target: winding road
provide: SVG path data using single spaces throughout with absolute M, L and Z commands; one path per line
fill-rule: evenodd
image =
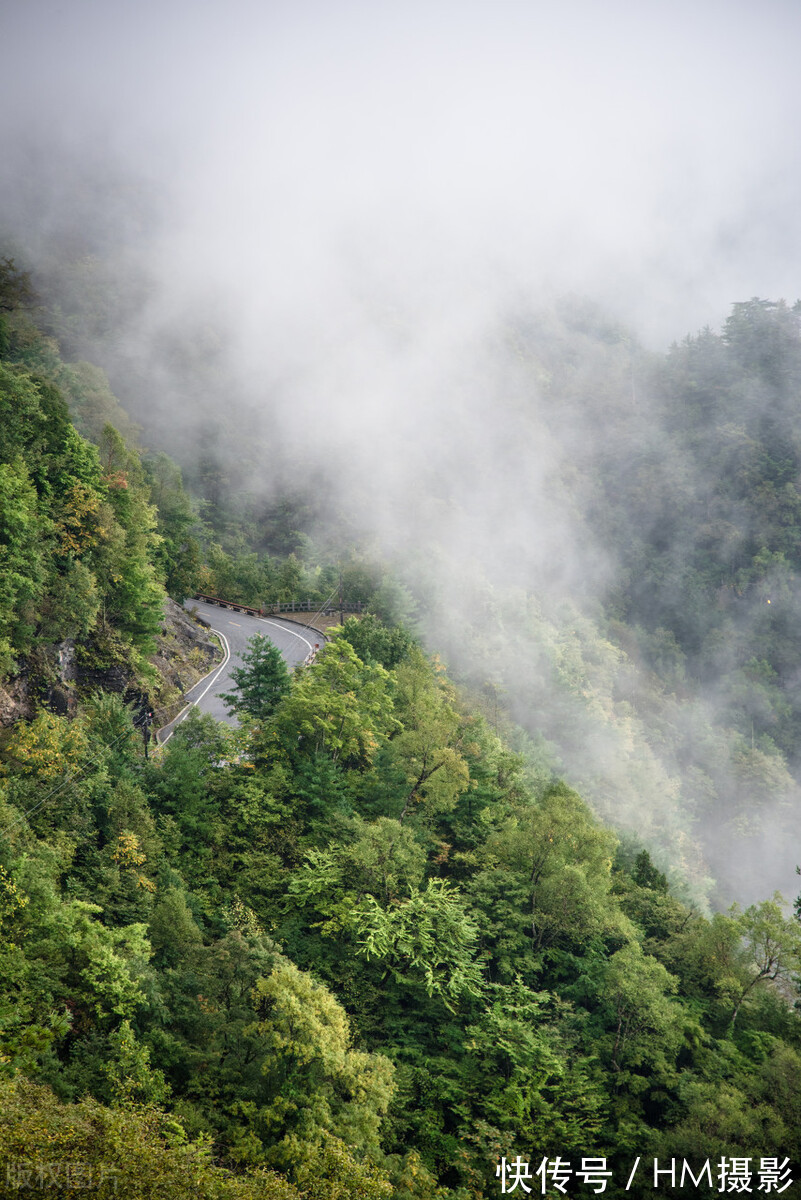
M 226 708 L 219 694 L 233 690 L 232 669 L 242 665 L 242 655 L 247 649 L 247 642 L 256 634 L 267 636 L 279 649 L 290 670 L 303 661 L 316 646 L 324 643 L 324 635 L 297 623 L 272 617 L 260 618 L 189 598 L 183 605 L 188 611 L 197 613 L 222 640 L 225 653 L 224 661 L 186 693 L 186 706 L 176 718 L 158 732 L 159 744 L 164 745 L 194 705 L 203 713 L 209 713 L 217 720 L 233 725 L 237 724 L 236 719 Z

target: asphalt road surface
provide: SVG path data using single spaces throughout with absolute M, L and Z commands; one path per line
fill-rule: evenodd
M 224 661 L 212 672 L 186 693 L 186 707 L 171 723 L 160 730 L 158 736 L 159 743 L 164 744 L 194 705 L 202 713 L 209 713 L 217 719 L 231 725 L 237 724 L 236 718 L 229 713 L 220 697 L 220 693 L 232 691 L 234 686 L 230 670 L 242 665 L 242 655 L 247 649 L 247 642 L 257 633 L 267 637 L 277 646 L 291 671 L 297 664 L 303 662 L 316 644 L 323 645 L 323 635 L 296 623 L 271 617 L 260 618 L 196 600 L 186 600 L 183 606 L 191 612 L 196 611 L 221 638 L 226 654 Z

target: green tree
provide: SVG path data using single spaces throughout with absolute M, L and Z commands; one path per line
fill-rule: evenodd
M 248 641 L 248 650 L 241 655 L 244 666 L 233 668 L 231 674 L 236 691 L 221 695 L 228 709 L 240 715 L 245 714 L 262 722 L 272 715 L 282 699 L 289 692 L 291 680 L 286 664 L 278 648 L 265 635 L 257 634 Z
M 610 1014 L 611 1033 L 606 1040 L 605 1049 L 614 1072 L 640 1068 L 660 1071 L 663 1075 L 671 1070 L 683 1038 L 685 1015 L 682 1006 L 671 998 L 678 988 L 677 980 L 652 956 L 644 955 L 639 943 L 631 942 L 611 956 L 605 970 L 603 989 L 604 1002 Z
M 621 913 L 611 892 L 611 866 L 615 850 L 615 837 L 598 825 L 579 796 L 563 784 L 551 786 L 539 803 L 522 807 L 489 837 L 477 857 L 483 867 L 469 886 L 484 913 L 485 927 L 506 972 L 516 958 L 518 972 L 527 958 L 524 938 L 533 952 L 583 947 L 589 940 L 606 937 L 619 945 L 633 934 L 633 928 Z
M 271 1171 L 261 1170 L 240 1178 L 214 1165 L 209 1138 L 189 1139 L 180 1123 L 153 1108 L 105 1107 L 89 1097 L 71 1105 L 60 1102 L 49 1089 L 18 1079 L 0 1084 L 0 1156 L 9 1186 L 19 1185 L 35 1200 L 66 1193 L 59 1184 L 69 1187 L 70 1171 L 75 1185 L 82 1191 L 90 1184 L 100 1198 L 123 1196 L 128 1200 L 149 1200 L 156 1196 L 168 1196 L 173 1200 L 302 1200 L 299 1191 Z M 358 1192 L 341 1191 L 341 1200 L 359 1200 Z M 41 1173 L 30 1166 L 31 1162 L 41 1165 Z
M 25 941 L 25 924 L 19 916 L 29 903 L 29 898 L 19 887 L 9 871 L 0 866 L 0 998 L 0 1075 L 11 1075 L 20 1071 L 30 1074 L 35 1071 L 42 1056 L 46 1054 L 54 1041 L 65 1036 L 69 1029 L 70 1021 L 66 1012 L 45 1011 L 37 1002 L 35 981 L 36 965 L 21 943 Z
M 357 816 L 349 819 L 341 827 L 347 840 L 320 853 L 329 857 L 336 866 L 336 874 L 348 887 L 352 895 L 359 896 L 369 893 L 388 906 L 400 902 L 410 888 L 419 888 L 422 884 L 426 868 L 426 851 L 411 829 L 390 818 L 381 817 L 369 823 Z M 295 873 L 290 889 L 300 888 L 303 870 Z
M 10 368 L 0 363 L 0 427 L 3 431 L 0 443 L 0 462 L 9 462 L 22 455 L 27 461 L 36 460 L 40 457 L 42 445 L 46 437 L 46 417 L 42 410 L 40 393 L 33 378 L 26 372 Z
M 408 656 L 413 644 L 412 638 L 402 626 L 396 625 L 389 627 L 373 614 L 368 613 L 361 617 L 349 617 L 342 627 L 342 634 L 351 644 L 359 657 L 365 662 L 375 662 L 390 670 L 394 668 Z
M 19 308 L 28 307 L 35 302 L 35 294 L 30 277 L 30 272 L 22 269 L 17 266 L 13 257 L 3 256 L 0 260 L 0 312 L 11 312 Z
M 352 1049 L 348 1017 L 331 994 L 287 960 L 279 960 L 270 974 L 258 982 L 255 989 L 262 1070 L 269 1098 L 260 1111 L 260 1124 L 270 1147 L 268 1159 L 278 1166 L 298 1166 L 328 1133 L 340 1138 L 359 1151 L 377 1151 L 381 1119 L 386 1112 L 393 1090 L 393 1069 L 387 1058 Z
M 7 674 L 12 667 L 14 651 L 24 651 L 29 648 L 34 634 L 45 580 L 46 563 L 43 539 L 48 531 L 48 524 L 40 515 L 37 496 L 24 462 L 0 463 L 0 674 Z
M 129 1020 L 121 1021 L 119 1029 L 113 1032 L 109 1038 L 110 1055 L 105 1067 L 115 1105 L 128 1106 L 136 1104 L 163 1105 L 169 1096 L 170 1090 L 164 1079 L 163 1072 L 151 1066 L 149 1050 L 138 1042 Z
M 312 665 L 301 673 L 275 713 L 275 731 L 280 741 L 294 758 L 323 753 L 342 765 L 363 768 L 369 765 L 379 747 L 398 726 L 394 717 L 389 674 L 380 665 L 363 663 L 345 638 L 337 638 L 326 644 Z
M 95 575 L 84 562 L 69 559 L 63 569 L 50 575 L 46 593 L 41 600 L 39 632 L 44 639 L 55 642 L 66 638 L 85 639 L 96 628 L 101 607 L 101 600 Z
M 368 959 L 378 960 L 398 983 L 407 987 L 422 988 L 429 997 L 437 996 L 452 1010 L 453 1004 L 464 997 L 477 997 L 481 994 L 482 974 L 476 958 L 478 930 L 468 914 L 461 892 L 445 880 L 431 879 L 423 890 L 411 886 L 409 899 L 385 908 L 371 896 L 367 896 L 353 913 L 352 919 L 361 953 Z
M 143 464 L 150 489 L 150 496 L 157 509 L 157 530 L 160 540 L 155 552 L 155 557 L 165 581 L 166 590 L 178 603 L 198 589 L 201 567 L 201 553 L 198 538 L 201 526 L 190 499 L 184 488 L 180 470 L 164 453 L 145 459 Z
M 408 815 L 418 809 L 427 815 L 451 811 L 469 783 L 469 772 L 463 753 L 461 721 L 453 703 L 455 696 L 452 688 L 425 659 L 421 652 L 415 651 L 397 668 L 398 688 L 397 711 L 402 723 L 401 729 L 388 748 L 389 763 L 402 773 L 405 781 L 402 806 L 398 819 L 402 823 Z
M 105 498 L 100 514 L 105 536 L 95 555 L 97 572 L 105 603 L 104 612 L 135 645 L 147 647 L 160 626 L 165 595 L 153 560 L 158 544 L 156 511 L 149 501 L 149 493 L 138 456 L 128 448 L 120 434 L 108 424 L 103 431 L 100 448 Z
M 735 918 L 743 939 L 740 978 L 731 988 L 732 1001 L 731 1024 L 732 1030 L 743 1006 L 757 988 L 768 985 L 788 985 L 801 968 L 801 929 L 796 921 L 785 917 L 783 911 L 783 899 L 779 893 L 775 893 L 773 899 L 751 906 Z
M 503 985 L 488 986 L 489 1006 L 466 1028 L 467 1059 L 463 1066 L 466 1094 L 470 1095 L 470 1132 L 474 1137 L 483 1125 L 487 1167 L 494 1159 L 487 1142 L 490 1129 L 502 1144 L 529 1137 L 540 1146 L 556 1145 L 567 1155 L 597 1142 L 607 1102 L 594 1059 L 582 1055 L 572 1042 L 562 1019 L 566 1010 L 557 998 L 545 992 L 534 992 L 517 979 Z M 491 1166 L 483 1179 L 491 1195 Z
M 169 886 L 159 895 L 150 919 L 148 932 L 155 959 L 158 964 L 173 967 L 199 947 L 202 943 L 202 935 L 187 902 L 185 890 L 175 886 Z

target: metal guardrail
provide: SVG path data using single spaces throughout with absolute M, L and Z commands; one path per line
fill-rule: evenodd
M 266 615 L 266 610 L 262 609 L 257 609 L 246 605 L 223 600 L 223 599 L 199 593 L 195 593 L 194 598 L 199 600 L 238 612 L 243 612 L 258 616 L 262 616 Z
M 340 610 L 340 605 L 329 602 L 318 608 L 317 602 L 308 599 L 301 601 L 278 602 L 258 608 L 195 592 L 194 598 L 224 608 L 257 616 L 278 615 L 282 613 L 310 613 L 320 615 L 330 615 Z M 345 605 L 341 611 L 361 614 L 364 607 L 363 602 L 358 601 L 354 604 Z

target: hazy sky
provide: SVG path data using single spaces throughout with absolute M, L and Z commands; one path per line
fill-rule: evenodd
M 801 6 L 793 0 L 640 0 L 566 0 L 558 5 L 537 0 L 404 0 L 404 4 L 176 0 L 19 0 L 0 9 L 4 137 L 31 136 L 30 116 L 79 158 L 112 151 L 165 189 L 171 219 L 158 253 L 176 297 L 224 282 L 235 310 L 247 290 L 255 329 L 280 312 L 282 321 L 312 321 L 338 295 L 343 303 L 423 294 L 437 307 L 512 286 L 574 288 L 611 300 L 655 346 L 724 318 L 731 302 L 755 295 L 793 300 L 799 295 L 799 154 Z

